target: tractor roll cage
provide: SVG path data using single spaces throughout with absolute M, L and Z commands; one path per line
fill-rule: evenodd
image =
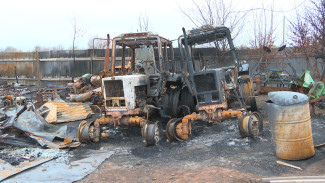
M 164 72 L 168 70 L 167 65 L 168 58 L 168 54 L 167 47 L 171 48 L 170 51 L 171 53 L 169 54 L 171 58 L 170 58 L 173 63 L 174 57 L 172 42 L 171 41 L 158 35 L 152 34 L 147 32 L 143 32 L 141 33 L 132 33 L 122 34 L 121 36 L 113 38 L 112 43 L 112 50 L 111 75 L 114 76 L 115 72 L 114 73 L 115 64 L 116 46 L 121 46 L 122 48 L 122 63 L 121 67 L 123 75 L 125 74 L 125 51 L 126 47 L 132 48 L 131 49 L 131 71 L 134 71 L 135 67 L 135 48 L 139 48 L 143 45 L 148 46 L 152 45 L 154 48 L 158 48 L 158 57 L 159 65 L 156 67 L 159 67 L 158 72 Z

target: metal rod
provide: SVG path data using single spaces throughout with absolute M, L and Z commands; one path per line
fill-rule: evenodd
M 39 72 L 40 68 L 39 70 L 40 64 L 40 63 L 38 51 L 36 51 L 37 66 L 37 85 L 40 86 L 40 70 Z
M 107 73 L 109 69 L 108 70 L 109 66 L 109 60 L 110 54 L 109 56 L 110 52 L 109 48 L 110 40 L 110 36 L 111 35 L 107 34 L 107 45 L 105 57 L 104 70 L 106 73 Z
M 126 47 L 123 43 L 122 50 L 122 61 L 121 66 L 123 76 L 125 73 L 125 51 Z

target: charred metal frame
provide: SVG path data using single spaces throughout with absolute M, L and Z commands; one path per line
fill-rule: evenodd
M 104 64 L 104 71 L 107 72 L 108 72 L 109 66 L 109 57 L 110 51 L 109 47 L 110 43 L 110 36 L 111 35 L 107 34 L 107 39 L 103 38 L 93 38 L 93 45 L 92 49 L 93 48 L 91 56 L 91 60 L 90 64 L 91 68 L 90 69 L 90 73 L 93 74 L 93 61 L 94 57 L 95 59 L 97 58 L 102 59 L 99 57 L 95 57 L 95 40 L 106 40 L 107 42 L 106 51 L 104 61 L 105 59 Z
M 231 37 L 230 30 L 226 27 L 215 27 L 207 26 L 192 30 L 188 35 L 183 27 L 183 35 L 178 38 L 178 42 L 182 63 L 184 80 L 190 85 L 192 95 L 194 95 L 197 101 L 197 106 L 198 113 L 194 113 L 181 118 L 171 119 L 167 125 L 167 136 L 169 140 L 175 139 L 180 140 L 187 140 L 191 133 L 191 126 L 194 121 L 199 120 L 207 121 L 211 123 L 219 123 L 227 119 L 235 117 L 239 118 L 239 127 L 242 136 L 257 136 L 259 132 L 262 121 L 261 115 L 257 113 L 249 114 L 242 96 L 240 96 L 238 78 L 238 72 L 240 64 L 238 60 L 238 56 Z M 193 45 L 217 41 L 227 39 L 233 58 L 234 63 L 233 66 L 214 69 L 210 69 L 203 71 L 194 72 L 194 59 L 192 49 Z M 242 108 L 237 110 L 228 109 L 231 97 L 240 102 Z M 205 79 L 210 83 L 199 85 L 196 81 L 196 77 L 205 77 L 209 75 L 210 77 Z M 206 91 L 197 87 L 203 87 L 203 85 L 210 91 Z M 244 87 L 244 89 L 246 85 L 252 87 L 249 81 Z
M 161 103 L 160 98 L 166 96 L 166 87 L 170 82 L 181 83 L 181 77 L 176 74 L 176 70 L 174 62 L 174 55 L 172 42 L 167 39 L 157 35 L 145 32 L 140 33 L 128 33 L 112 39 L 112 44 L 111 65 L 107 77 L 102 78 L 102 87 L 105 99 L 105 116 L 97 120 L 100 125 L 109 124 L 121 128 L 126 128 L 129 126 L 140 126 L 142 131 L 143 141 L 145 145 L 149 145 L 157 143 L 159 140 L 162 132 L 160 122 L 151 122 L 150 117 L 152 112 L 159 115 L 164 115 L 160 107 Z M 154 54 L 159 53 L 154 57 L 153 64 L 153 74 L 138 72 L 136 65 L 136 48 L 152 46 Z M 115 91 L 119 89 L 126 94 L 116 96 L 107 96 L 107 87 L 113 87 Z M 117 67 L 117 46 L 122 46 L 121 65 Z M 130 60 L 129 65 L 132 67 L 126 71 L 126 63 L 125 65 L 127 48 L 131 50 Z M 113 81 L 121 81 L 122 85 L 118 87 L 113 85 Z M 116 72 L 116 68 L 121 67 L 121 72 Z M 120 105 L 122 100 L 123 106 Z
M 173 48 L 172 43 L 171 41 L 158 35 L 151 34 L 146 32 L 142 32 L 144 33 L 133 33 L 123 34 L 122 36 L 113 38 L 112 43 L 112 56 L 111 63 L 110 76 L 114 76 L 115 74 L 115 70 L 116 64 L 115 66 L 116 56 L 116 46 L 121 46 L 122 48 L 122 75 L 126 74 L 125 71 L 125 59 L 126 47 L 132 48 L 131 49 L 131 71 L 134 71 L 135 67 L 135 50 L 136 48 L 140 48 L 141 45 L 145 45 L 147 46 L 151 45 L 154 47 L 158 48 L 158 57 L 159 67 L 156 71 L 161 74 L 167 72 L 167 59 L 168 61 L 167 47 L 171 48 L 171 61 L 173 62 L 174 58 L 172 48 Z

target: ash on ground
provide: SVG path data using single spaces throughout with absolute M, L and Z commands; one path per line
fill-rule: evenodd
M 64 163 L 68 164 L 70 159 L 73 156 L 67 150 L 53 149 L 30 148 L 7 148 L 0 151 L 0 159 L 4 160 L 5 161 L 14 166 L 18 165 L 22 162 L 27 161 L 33 161 L 38 158 L 53 158 L 59 163 Z

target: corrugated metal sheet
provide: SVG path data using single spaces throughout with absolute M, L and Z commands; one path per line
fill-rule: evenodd
M 44 109 L 45 105 L 48 109 L 49 107 L 49 112 L 47 116 L 45 118 L 46 121 L 50 123 L 59 123 L 73 121 L 82 120 L 87 118 L 94 114 L 94 113 L 91 109 L 88 104 L 87 104 L 76 102 L 70 103 L 72 102 L 62 102 L 50 101 L 43 105 L 40 110 Z
M 76 50 L 76 63 L 74 67 L 71 50 L 61 50 L 59 51 L 53 51 L 39 52 L 40 64 L 39 62 L 40 80 L 41 86 L 47 86 L 49 82 L 54 84 L 58 82 L 64 84 L 70 81 L 72 76 L 77 77 L 90 72 L 90 66 L 91 62 L 90 57 L 93 50 Z M 37 85 L 37 60 L 35 52 L 13 52 L 15 53 L 0 52 L 0 81 L 14 82 L 15 78 L 15 66 L 16 68 L 16 72 L 18 76 L 18 80 L 20 83 Z M 217 55 L 214 48 L 195 48 L 193 52 L 196 61 L 195 63 L 198 69 L 199 67 L 199 60 L 203 59 L 212 69 L 215 64 L 215 60 L 211 59 Z M 292 58 L 286 58 L 284 54 L 276 56 L 279 58 L 268 61 L 277 61 L 280 59 L 286 63 L 290 63 L 295 69 L 298 76 L 303 74 L 304 69 L 307 69 L 307 65 L 306 58 L 299 54 Z M 239 50 L 239 58 L 247 60 L 251 67 L 260 59 L 258 55 L 244 50 Z M 93 60 L 93 73 L 96 74 L 103 70 L 104 60 Z M 177 72 L 180 71 L 179 52 L 179 48 L 174 48 Z M 96 57 L 105 57 L 105 50 L 95 50 Z M 120 50 L 117 50 L 117 57 L 121 55 Z M 320 74 L 322 69 L 319 63 L 318 68 Z M 121 61 L 116 61 L 116 65 L 120 65 Z M 157 56 L 156 51 L 155 49 L 155 56 Z

